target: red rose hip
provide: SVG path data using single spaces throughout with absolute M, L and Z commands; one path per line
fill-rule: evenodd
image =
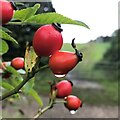
M 0 0 L 0 23 L 4 24 L 8 22 L 12 19 L 14 12 L 14 8 L 11 3 L 5 0 Z
M 65 97 L 65 102 L 66 100 L 65 107 L 67 108 L 71 111 L 72 110 L 76 110 L 80 107 L 82 107 L 82 101 L 77 97 L 73 95 L 68 95 L 70 96 Z
M 33 39 L 33 47 L 35 51 L 38 56 L 49 56 L 55 52 L 61 49 L 61 48 L 63 44 L 63 40 L 61 32 L 62 30 L 58 25 L 60 24 L 53 24 L 51 25 L 45 25 L 39 28 L 35 33 Z
M 63 74 L 63 77 L 71 70 L 76 66 L 78 62 L 78 58 L 76 54 L 71 52 L 67 52 L 60 51 L 56 52 L 51 56 L 49 60 L 49 64 L 50 68 L 57 78 L 58 77 L 60 76 L 58 75 L 62 76 Z
M 73 85 L 71 81 L 65 80 L 63 80 L 61 81 L 56 84 L 57 92 L 57 97 L 59 98 L 63 98 L 71 94 L 72 90 L 72 85 Z
M 14 58 L 11 62 L 11 66 L 15 68 L 16 70 L 24 68 L 24 59 L 21 57 L 18 57 Z
M 57 77 L 65 77 L 65 75 L 75 67 L 78 63 L 78 62 L 82 61 L 83 54 L 77 50 L 76 45 L 74 42 L 75 38 L 73 39 L 71 44 L 75 51 L 75 53 L 72 52 L 60 51 L 55 52 L 50 58 L 49 61 L 49 66 L 52 71 L 55 75 Z

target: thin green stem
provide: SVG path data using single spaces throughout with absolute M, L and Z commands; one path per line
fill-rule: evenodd
M 51 108 L 52 108 L 55 103 L 57 92 L 57 90 L 55 89 L 56 88 L 51 86 L 51 90 L 49 99 L 49 103 L 45 108 L 38 110 L 38 113 L 32 118 L 36 118 L 34 119 L 39 118 L 39 116 L 43 114 L 45 112 Z
M 38 113 L 34 116 L 35 120 L 37 117 L 38 119 L 40 115 L 41 115 L 52 107 L 54 103 L 54 101 L 55 100 L 51 99 L 48 105 L 49 106 L 47 106 L 41 110 L 42 109 L 38 110 Z
M 56 100 L 54 103 L 54 104 L 63 103 L 67 103 L 67 101 L 63 100 L 58 100 L 60 101 Z
M 48 110 L 55 104 L 62 103 L 66 103 L 66 101 L 62 100 L 57 101 L 59 100 L 55 100 L 55 96 L 54 99 L 50 99 L 50 101 L 48 105 L 48 106 L 45 107 L 45 108 L 38 110 L 38 113 L 34 116 L 35 120 L 37 117 L 38 119 L 40 115 L 41 115 Z
M 35 71 L 35 73 L 39 72 L 39 71 L 50 67 L 48 66 L 50 65 L 46 65 L 42 67 Z
M 39 25 L 41 24 L 35 23 L 23 22 L 10 22 L 6 24 L 9 25 Z
M 7 25 L 23 25 L 23 23 L 21 22 L 11 22 L 7 23 Z
M 0 97 L 0 101 L 5 99 L 6 98 L 19 92 L 20 89 L 26 84 L 28 80 L 32 78 L 33 76 L 29 77 L 27 77 L 16 87 L 12 90 L 4 94 Z
M 48 68 L 48 65 L 46 65 L 42 67 L 38 70 L 34 72 L 33 71 L 27 75 L 21 83 L 12 90 L 6 93 L 1 96 L 0 97 L 0 101 L 1 101 L 7 98 L 8 97 L 9 97 L 17 93 L 19 93 L 20 89 L 32 78 L 33 78 L 35 74 L 41 70 L 46 69 L 44 68 Z

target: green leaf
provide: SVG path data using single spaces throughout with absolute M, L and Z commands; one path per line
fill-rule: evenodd
M 44 13 L 32 16 L 24 22 L 39 24 L 49 24 L 54 23 L 67 24 L 71 24 L 83 26 L 87 28 L 89 28 L 86 24 L 80 21 L 76 21 L 71 19 L 71 18 L 66 17 L 60 14 L 52 12 L 53 13 Z
M 1 38 L 5 40 L 11 41 L 17 44 L 19 43 L 12 37 L 7 33 L 1 29 L 0 30 L 0 34 L 1 32 L 0 37 Z
M 23 81 L 22 78 L 20 78 L 14 74 L 14 75 L 11 76 L 9 82 L 10 80 L 11 86 L 12 84 L 15 88 L 17 86 Z
M 33 89 L 34 83 L 34 78 L 31 79 L 31 80 L 27 82 L 27 83 L 22 89 L 25 94 L 29 94 L 30 95 L 37 101 L 40 106 L 43 106 L 43 103 L 40 97 L 37 92 Z
M 18 6 L 23 6 L 25 4 L 21 2 L 19 2 L 14 3 Z
M 15 87 L 23 81 L 23 78 L 19 72 L 11 66 L 6 66 L 6 72 L 13 74 L 12 75 L 9 81 L 11 82 L 11 86 L 12 85 Z
M 23 80 L 22 76 L 15 70 L 17 69 L 15 69 L 11 66 L 6 66 L 6 71 L 7 71 L 13 74 L 17 77 L 18 77 L 20 81 Z
M 8 29 L 9 28 L 2 27 L 2 30 L 8 33 L 12 33 L 13 32 Z
M 0 86 L 1 86 L 5 89 L 9 91 L 13 89 L 14 89 L 14 87 L 8 83 L 3 81 L 0 81 Z M 19 98 L 20 98 L 19 94 L 14 94 L 14 97 Z
M 34 64 L 35 66 L 37 56 L 35 52 L 34 51 L 33 47 L 31 46 L 27 46 L 25 54 L 25 68 L 26 72 L 31 72 L 33 67 L 34 67 Z
M 4 40 L 0 40 L 0 55 L 1 55 L 5 54 L 8 50 L 9 49 L 8 45 Z
M 25 9 L 17 10 L 14 15 L 13 19 L 15 19 L 19 20 L 24 21 L 35 14 L 40 7 L 40 4 L 36 4 L 32 7 L 30 7 Z
M 27 82 L 27 83 L 23 88 L 24 93 L 28 94 L 31 89 L 33 88 L 34 84 L 34 79 L 32 78 L 31 80 Z
M 14 88 L 14 87 L 8 83 L 3 81 L 0 82 L 0 86 L 1 86 L 6 89 L 9 90 L 15 89 Z
M 29 92 L 30 95 L 37 101 L 41 108 L 43 106 L 43 102 L 37 92 L 33 89 L 32 88 Z

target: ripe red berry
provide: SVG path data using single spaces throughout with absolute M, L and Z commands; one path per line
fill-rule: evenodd
M 82 101 L 77 97 L 73 95 L 68 95 L 70 96 L 65 97 L 65 102 L 66 100 L 65 107 L 68 108 L 70 110 L 76 110 L 80 107 L 82 107 Z
M 60 82 L 56 84 L 57 92 L 57 97 L 59 98 L 63 98 L 71 94 L 72 90 L 72 82 L 67 80 L 64 80 L 60 81 Z
M 69 52 L 63 52 L 59 51 L 57 52 L 56 52 L 51 56 L 49 61 L 49 65 L 52 71 L 56 76 L 59 75 L 65 75 L 76 66 L 79 61 L 77 55 L 75 53 Z
M 39 28 L 35 33 L 33 39 L 33 47 L 35 51 L 38 56 L 49 56 L 58 50 L 60 50 L 63 44 L 63 40 L 62 35 L 61 33 L 62 29 L 58 27 L 58 29 L 55 24 L 51 24 L 53 25 L 45 25 Z
M 24 68 L 24 59 L 21 57 L 18 57 L 14 58 L 11 62 L 11 66 L 15 68 L 16 70 Z
M 8 22 L 12 19 L 14 13 L 14 9 L 11 3 L 5 0 L 0 0 L 0 23 L 4 24 Z

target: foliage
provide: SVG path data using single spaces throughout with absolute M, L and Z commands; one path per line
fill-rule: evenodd
M 105 54 L 103 59 L 110 60 L 108 61 L 114 62 L 118 62 L 119 58 L 118 60 L 118 51 L 120 51 L 120 47 L 118 46 L 120 43 L 120 38 L 119 33 L 120 35 L 120 29 L 118 30 L 116 30 L 113 35 L 114 36 L 111 36 L 112 41 L 111 42 L 111 46 L 107 52 Z
M 34 33 L 38 28 L 44 24 L 48 24 L 54 22 L 58 22 L 59 24 L 61 20 L 61 23 L 65 24 L 69 23 L 70 24 L 77 24 L 82 25 L 88 27 L 87 25 L 86 25 L 82 22 L 78 21 L 78 22 L 64 16 L 59 14 L 60 13 L 55 13 L 55 9 L 52 6 L 51 2 L 41 2 L 36 4 L 40 4 L 40 8 L 38 10 L 37 8 L 34 2 L 25 2 L 23 6 L 21 5 L 17 6 L 19 9 L 16 13 L 20 14 L 16 16 L 13 20 L 6 25 L 3 26 L 5 27 L 12 31 L 11 36 L 12 36 L 16 39 L 19 44 L 20 45 L 14 45 L 16 44 L 7 41 L 8 44 L 10 49 L 7 53 L 3 55 L 3 59 L 6 60 L 10 60 L 15 57 L 17 57 L 17 54 L 19 54 L 19 56 L 24 57 L 25 52 L 24 52 L 26 48 L 26 42 L 32 42 L 32 40 Z M 20 22 L 22 16 L 25 16 L 22 14 L 26 14 L 26 7 L 28 12 L 29 9 L 36 9 L 33 11 L 36 11 L 35 15 L 34 15 L 30 17 L 28 15 L 29 19 L 27 20 L 34 18 L 32 17 L 37 17 L 32 23 L 29 24 L 24 21 Z M 38 23 L 38 19 L 40 19 L 40 20 L 39 24 L 33 23 L 33 22 L 37 22 Z M 46 11 L 44 10 L 47 6 L 48 10 Z M 49 21 L 46 17 L 46 16 L 49 17 Z M 15 51 L 15 53 L 14 55 L 12 51 Z M 27 7 L 33 7 L 31 8 L 27 9 L 29 8 Z M 22 13 L 20 12 L 19 11 L 22 10 Z M 23 24 L 25 25 L 20 25 L 18 24 Z M 57 19 L 56 21 L 56 17 L 57 15 Z M 20 48 L 21 50 L 21 51 L 19 50 Z M 18 18 L 16 17 L 19 16 Z M 55 19 L 52 18 L 54 17 Z M 24 8 L 24 12 L 23 10 Z M 35 10 L 37 9 L 37 11 Z M 31 14 L 33 14 L 32 12 Z M 42 20 L 41 18 L 42 16 Z M 20 33 L 19 31 L 20 29 Z M 18 20 L 15 20 L 16 19 Z M 48 23 L 45 23 L 46 22 Z
M 120 63 L 118 57 L 118 52 L 120 49 L 120 47 L 118 46 L 120 43 L 120 37 L 119 39 L 120 30 L 116 30 L 113 34 L 109 39 L 110 43 L 110 47 L 105 53 L 102 59 L 100 60 L 102 61 L 98 61 L 98 64 L 97 62 L 95 68 L 99 70 L 102 69 L 104 69 L 104 74 L 107 74 L 112 73 L 108 76 L 115 80 L 118 80 L 118 74 L 117 74 L 119 69 L 118 65 L 119 67 Z
M 35 15 L 35 14 L 40 7 L 40 4 L 36 4 L 32 7 L 26 8 L 27 9 L 17 10 L 15 13 L 13 19 L 17 20 L 21 20 L 19 21 L 23 22 L 32 16 Z
M 48 64 L 48 59 L 50 58 L 43 58 L 36 56 L 36 55 L 31 45 L 31 44 L 30 40 L 29 42 L 25 41 L 24 43 L 29 43 L 28 45 L 23 47 L 21 44 L 23 50 L 25 50 L 26 49 L 24 57 L 25 61 L 25 70 L 21 69 L 25 72 L 23 74 L 18 70 L 17 70 L 10 65 L 5 65 L 1 62 L 4 61 L 4 57 L 3 59 L 0 63 L 2 73 L 8 74 L 11 75 L 7 78 L 2 77 L 4 78 L 0 81 L 0 84 L 2 88 L 2 96 L 0 96 L 0 100 L 3 100 L 9 97 L 11 97 L 14 99 L 20 99 L 21 96 L 26 96 L 28 95 L 33 97 L 39 105 L 41 107 L 43 106 L 43 102 L 39 94 L 34 88 L 36 74 L 39 73 L 45 69 L 49 67 Z M 57 22 L 63 24 L 72 24 L 82 26 L 88 28 L 89 28 L 85 23 L 78 21 L 73 20 L 67 17 L 60 14 L 54 12 L 50 13 L 47 13 L 37 14 L 38 9 L 40 8 L 40 4 L 36 4 L 33 6 L 29 7 L 20 9 L 15 11 L 13 19 L 5 25 L 3 25 L 0 29 L 0 33 L 1 43 L 3 46 L 2 51 L 0 51 L 0 53 L 2 56 L 8 52 L 8 50 L 13 52 L 12 53 L 12 54 L 16 54 L 16 56 L 20 56 L 11 49 L 8 48 L 10 47 L 8 43 L 11 42 L 12 44 L 10 45 L 14 45 L 19 48 L 18 36 L 20 36 L 18 34 L 14 34 L 14 31 L 15 33 L 17 27 L 19 28 L 17 32 L 16 33 L 20 32 L 20 31 L 21 29 L 27 31 L 28 34 L 29 33 L 31 26 L 36 30 L 36 25 L 37 27 L 37 28 L 44 24 L 51 24 L 55 22 Z M 38 111 L 37 115 L 33 118 L 36 118 L 47 110 L 51 108 L 55 102 L 56 93 L 56 89 L 51 87 L 50 97 L 50 101 L 48 105 L 40 111 Z M 24 40 L 23 37 L 25 35 L 20 34 L 22 39 Z M 13 26 L 11 28 L 9 31 L 9 25 Z M 25 33 L 23 32 L 21 32 L 21 33 Z M 21 49 L 18 50 L 21 51 Z M 2 81 L 3 79 L 3 83 Z

